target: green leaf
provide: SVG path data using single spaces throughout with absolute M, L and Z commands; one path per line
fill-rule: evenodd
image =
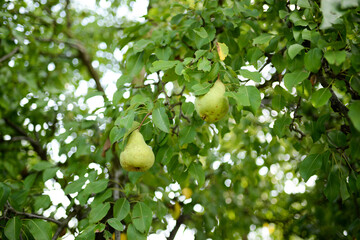
M 154 62 L 153 61 L 152 67 L 150 69 L 151 72 L 156 72 L 161 70 L 164 71 L 173 68 L 177 63 L 178 65 L 179 61 L 171 61 L 159 60 Z
M 314 73 L 318 72 L 321 66 L 322 52 L 319 48 L 315 48 L 310 50 L 305 54 L 304 60 L 305 68 L 309 71 Z
M 84 231 L 80 232 L 82 233 L 80 234 L 76 237 L 76 240 L 94 240 L 95 238 L 95 229 L 96 225 L 90 225 L 86 227 Z
M 212 85 L 207 82 L 204 83 L 200 84 L 201 83 L 197 84 L 196 84 L 191 87 L 193 91 L 193 94 L 196 96 L 203 95 L 207 93 L 211 87 Z
M 47 240 L 51 240 L 52 228 L 50 223 L 43 220 L 37 219 L 26 219 L 28 220 L 23 220 L 23 224 L 29 231 L 33 236 L 36 239 Z
M 133 47 L 134 51 L 134 53 L 137 53 L 143 51 L 148 45 L 153 44 L 153 41 L 144 39 L 141 39 L 137 41 L 136 42 Z
M 190 166 L 189 168 L 189 172 L 192 177 L 193 177 L 197 180 L 199 188 L 200 187 L 202 187 L 205 182 L 205 173 L 203 169 L 201 164 L 193 162 Z
M 339 2 L 338 0 L 322 0 L 321 3 L 321 8 L 320 8 L 323 15 L 322 24 L 321 22 L 320 29 L 326 29 L 331 28 L 333 24 L 339 24 L 343 22 L 341 18 L 341 16 L 346 12 L 342 11 L 341 10 L 339 6 L 338 8 Z
M 152 212 L 151 210 L 146 204 L 142 202 L 138 202 L 134 207 L 132 211 L 132 221 L 136 229 L 141 232 L 144 233 L 148 231 L 151 225 L 152 219 Z
M 16 240 L 20 239 L 20 233 L 21 225 L 21 221 L 19 217 L 14 217 L 7 221 L 4 231 L 5 236 L 10 240 Z
M 115 125 L 116 125 L 122 128 L 129 129 L 133 124 L 135 115 L 135 111 L 136 110 L 132 109 L 125 112 L 125 116 L 122 115 L 118 117 L 115 121 Z M 117 135 L 114 133 L 112 133 L 116 135 L 113 136 L 116 136 Z
M 339 66 L 345 61 L 346 57 L 346 51 L 326 51 L 324 55 L 325 59 L 330 63 L 328 64 L 336 64 L 334 65 Z
M 273 127 L 274 133 L 280 138 L 284 136 L 285 134 L 286 129 L 288 128 L 291 122 L 292 121 L 290 117 L 286 116 L 282 116 L 281 118 L 276 119 L 276 120 Z
M 91 204 L 92 205 L 97 205 L 104 202 L 106 200 L 112 196 L 112 191 L 111 189 L 107 189 L 104 193 L 101 194 L 96 196 L 94 200 Z
M 342 132 L 338 130 L 334 130 L 330 132 L 329 131 L 328 135 L 330 142 L 330 143 L 335 145 L 335 147 L 343 147 L 347 146 L 347 142 L 346 135 Z
M 181 129 L 180 130 L 179 137 L 180 135 L 179 140 L 180 146 L 184 146 L 182 145 L 193 142 L 196 135 L 196 128 L 192 125 L 190 126 L 186 126 Z
M 193 29 L 194 32 L 202 38 L 207 38 L 208 36 L 208 34 L 206 30 L 202 27 L 198 29 Z
M 107 179 L 102 179 L 94 182 L 90 182 L 86 187 L 84 191 L 86 191 L 88 193 L 93 193 L 95 194 L 103 191 L 107 188 L 109 180 Z
M 55 168 L 50 168 L 46 169 L 43 173 L 43 182 L 47 181 L 49 179 L 53 178 L 56 174 L 56 172 L 60 169 L 57 167 L 53 167 Z
M 119 219 L 115 218 L 111 218 L 107 220 L 107 223 L 116 230 L 121 231 L 123 231 L 124 227 Z
M 119 220 L 121 221 L 122 220 L 127 216 L 130 211 L 130 203 L 124 198 L 119 198 L 115 203 L 113 210 L 113 216 Z
M 349 110 L 348 115 L 352 123 L 356 129 L 360 132 L 360 101 L 353 101 L 349 106 Z
M 272 100 L 272 108 L 277 111 L 280 111 L 286 106 L 287 102 L 284 96 L 282 95 L 275 95 Z
M 127 229 L 127 238 L 132 240 L 146 240 L 146 236 L 147 235 L 143 234 L 137 230 L 136 229 L 133 225 L 134 224 L 129 224 L 128 228 Z
M 66 186 L 64 192 L 65 190 L 65 194 L 69 194 L 73 193 L 78 192 L 82 189 L 82 187 L 85 183 L 87 179 L 83 177 L 80 177 L 79 179 L 73 182 L 72 182 Z
M 258 72 L 252 72 L 248 70 L 244 69 L 241 69 L 240 71 L 240 75 L 241 75 L 245 78 L 250 79 L 254 81 L 259 83 L 260 81 L 261 83 L 261 74 Z
M 116 142 L 121 139 L 124 135 L 126 130 L 123 128 L 121 128 L 121 129 L 116 126 L 114 126 L 110 132 L 109 137 L 111 144 L 115 143 Z
M 323 89 L 319 89 L 311 95 L 311 102 L 314 107 L 318 108 L 326 104 L 332 95 L 328 88 L 321 88 Z
M 339 193 L 340 184 L 339 180 L 339 176 L 337 172 L 333 171 L 329 174 L 328 179 L 326 186 L 324 190 L 324 193 L 327 198 L 330 202 L 332 202 L 338 197 Z
M 47 161 L 41 161 L 39 162 L 32 167 L 33 170 L 38 171 L 42 171 L 48 168 L 53 167 L 53 164 Z
M 46 209 L 50 206 L 51 202 L 50 197 L 47 195 L 42 195 L 35 198 L 34 206 L 34 210 L 37 211 L 42 208 L 45 210 Z
M 91 223 L 95 223 L 99 221 L 104 218 L 107 214 L 110 208 L 110 203 L 108 202 L 104 203 L 102 203 L 98 205 L 94 206 L 92 206 L 89 216 L 89 222 Z
M 261 99 L 260 92 L 256 87 L 252 86 L 241 86 L 238 91 L 238 95 L 242 96 L 240 105 L 246 106 L 248 106 L 244 104 L 248 102 L 250 103 L 250 108 L 254 114 L 260 106 L 261 102 Z
M 171 48 L 167 46 L 168 47 L 162 48 L 157 48 L 155 49 L 155 53 L 156 57 L 160 60 L 169 60 L 170 56 L 171 56 L 172 52 Z
M 211 63 L 207 58 L 203 57 L 204 58 L 200 58 L 197 65 L 198 70 L 206 72 L 210 72 L 211 68 Z
M 293 59 L 297 56 L 295 55 L 298 55 L 302 49 L 304 49 L 304 47 L 302 45 L 298 44 L 295 44 L 291 45 L 288 49 L 288 53 L 291 59 Z
M 209 51 L 207 50 L 197 50 L 195 53 L 195 60 L 193 61 L 198 61 L 198 59 L 199 59 L 203 56 Z
M 36 179 L 38 174 L 36 173 L 32 174 L 31 174 L 25 178 L 24 183 L 24 189 L 29 190 L 30 190 L 34 183 Z
M 10 194 L 11 189 L 5 184 L 1 182 L 0 183 L 0 209 L 2 212 L 3 207 L 8 199 L 8 198 Z
M 300 164 L 299 169 L 300 175 L 304 180 L 305 182 L 321 168 L 324 154 L 310 154 L 312 155 L 308 155 Z
M 284 77 L 284 83 L 286 88 L 291 91 L 293 87 L 294 87 L 303 81 L 308 78 L 309 74 L 309 72 L 300 71 L 296 71 L 291 73 L 286 73 Z
M 346 182 L 345 178 L 344 180 L 343 178 L 340 182 L 340 194 L 343 202 L 349 198 L 350 196 L 350 194 L 349 194 Z
M 127 71 L 126 73 L 131 79 L 132 81 L 132 77 L 137 75 L 140 72 L 144 65 L 144 61 L 143 56 L 144 56 L 144 52 L 140 52 L 142 53 L 138 53 L 131 56 L 129 58 L 126 62 Z
M 170 123 L 164 107 L 155 107 L 152 113 L 152 120 L 156 127 L 163 131 L 167 133 L 169 133 Z
M 309 4 L 308 0 L 298 0 L 297 3 L 298 6 L 302 8 L 311 8 L 310 4 Z
M 273 35 L 267 33 L 263 33 L 265 34 L 262 34 L 259 36 L 253 39 L 253 44 L 262 44 L 267 43 L 272 37 L 273 39 Z

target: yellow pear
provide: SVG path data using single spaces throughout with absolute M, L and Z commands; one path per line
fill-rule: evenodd
M 225 85 L 219 80 L 217 80 L 208 93 L 202 96 L 196 98 L 195 103 L 195 108 L 200 117 L 207 122 L 212 123 L 216 122 L 222 118 L 227 114 L 229 107 L 228 99 L 224 96 L 225 90 Z
M 128 171 L 133 171 L 142 172 L 146 171 L 151 168 L 154 163 L 155 157 L 153 152 L 151 148 L 146 144 L 142 135 L 137 128 L 131 133 L 126 146 L 124 150 L 120 155 L 120 163 L 123 168 Z

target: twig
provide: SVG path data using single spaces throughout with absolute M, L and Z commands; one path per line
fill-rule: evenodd
M 63 221 L 61 223 L 57 229 L 55 233 L 52 238 L 52 240 L 56 240 L 67 225 L 71 219 L 75 216 L 76 216 L 77 212 L 76 211 L 72 211 L 74 212 L 71 212 L 67 218 Z
M 20 48 L 18 47 L 15 48 L 9 53 L 0 58 L 0 63 L 10 58 L 18 52 Z
M 21 215 L 26 216 L 30 218 L 41 219 L 55 223 L 59 225 L 63 224 L 62 223 L 61 221 L 51 218 L 40 215 L 35 214 L 31 213 L 22 212 L 15 210 L 8 202 L 7 206 L 8 210 L 9 210 L 14 213 L 18 215 Z
M 178 218 L 175 226 L 171 232 L 168 238 L 166 239 L 169 240 L 173 240 L 175 237 L 181 225 L 182 224 L 184 223 L 187 217 L 187 215 L 180 215 L 179 218 Z
M 301 141 L 304 136 L 305 138 L 305 135 L 301 130 L 297 129 L 294 123 L 295 123 L 295 119 L 297 118 L 301 118 L 301 116 L 299 116 L 298 117 L 297 112 L 300 106 L 301 102 L 301 97 L 299 97 L 298 102 L 296 105 L 294 112 L 294 116 L 290 125 L 289 126 L 290 131 L 294 131 L 300 134 L 300 139 Z
M 39 141 L 34 139 L 27 134 L 23 129 L 12 122 L 7 118 L 3 118 L 6 124 L 16 131 L 17 132 L 22 135 L 23 138 L 15 137 L 15 140 L 13 141 L 20 140 L 25 140 L 29 141 L 29 142 L 42 160 L 47 160 L 47 153 L 46 149 L 44 149 Z
M 152 112 L 148 112 L 150 113 L 147 113 L 145 117 L 143 119 L 138 128 L 140 130 L 144 122 L 147 118 L 148 116 L 152 114 Z

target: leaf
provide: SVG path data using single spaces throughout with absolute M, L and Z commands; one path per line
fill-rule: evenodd
M 259 83 L 260 81 L 261 83 L 261 74 L 258 72 L 252 72 L 248 70 L 244 69 L 241 69 L 240 71 L 240 75 L 241 75 L 245 78 L 250 79 L 254 81 Z
M 208 72 L 210 72 L 211 68 L 211 63 L 207 58 L 203 57 L 204 58 L 200 58 L 200 60 L 198 62 L 197 66 L 198 70 Z
M 326 104 L 332 95 L 329 90 L 328 88 L 321 88 L 323 89 L 319 89 L 311 95 L 311 101 L 312 105 L 316 108 L 318 108 Z
M 46 240 L 51 239 L 52 230 L 51 225 L 50 223 L 43 220 L 37 219 L 25 219 L 27 220 L 23 220 L 23 224 L 29 231 L 33 236 L 36 239 Z
M 84 231 L 80 232 L 82 233 L 80 234 L 76 237 L 76 240 L 94 240 L 95 238 L 95 231 L 96 225 L 90 225 L 86 227 Z
M 10 240 L 16 240 L 20 239 L 20 233 L 21 225 L 21 221 L 19 217 L 14 217 L 7 221 L 4 231 L 5 236 Z
M 47 161 L 41 161 L 39 162 L 32 167 L 32 169 L 38 171 L 42 171 L 48 168 L 53 167 L 53 164 Z
M 113 216 L 119 220 L 121 221 L 122 220 L 127 216 L 130 211 L 130 203 L 124 198 L 120 198 L 115 202 L 113 210 Z
M 80 191 L 82 187 L 85 183 L 87 179 L 83 177 L 80 177 L 79 179 L 73 182 L 72 182 L 66 186 L 64 192 L 65 190 L 65 194 L 69 194 L 73 193 L 78 192 Z
M 175 65 L 179 63 L 179 61 L 171 61 L 159 60 L 152 63 L 152 68 L 151 66 L 150 70 L 152 73 L 155 72 L 162 70 L 163 71 L 173 68 Z
M 339 5 L 339 1 L 337 0 L 321 0 L 321 5 L 320 9 L 323 15 L 322 24 L 321 22 L 320 29 L 326 29 L 331 28 L 333 24 L 338 24 L 342 23 L 342 18 L 341 20 L 342 15 L 346 12 L 339 10 L 341 9 L 337 6 Z
M 255 114 L 258 108 L 260 107 L 261 101 L 260 91 L 255 87 L 253 86 L 243 86 L 239 88 L 238 94 L 242 95 L 242 93 L 244 98 L 243 100 L 245 101 L 249 101 L 251 110 Z M 245 97 L 246 98 L 248 99 L 245 100 Z M 245 106 L 244 104 L 243 106 Z
M 348 144 L 347 143 L 346 135 L 342 132 L 338 130 L 334 130 L 330 132 L 329 131 L 328 135 L 330 142 L 330 143 L 335 145 L 335 147 L 344 147 Z
M 297 3 L 298 6 L 302 8 L 311 8 L 310 4 L 309 4 L 308 0 L 298 0 Z
M 189 168 L 189 172 L 192 177 L 193 177 L 197 180 L 199 188 L 200 187 L 202 187 L 205 182 L 205 173 L 203 169 L 201 164 L 193 162 L 190 166 Z
M 153 109 L 152 114 L 152 120 L 156 127 L 163 131 L 167 133 L 169 133 L 170 123 L 164 107 L 157 107 Z
M 55 168 L 50 168 L 46 169 L 43 173 L 43 182 L 47 181 L 49 179 L 53 178 L 56 174 L 56 172 L 60 169 L 57 167 L 53 167 Z
M 348 115 L 352 123 L 356 129 L 360 132 L 360 101 L 353 101 L 349 106 L 349 110 Z
M 153 44 L 153 41 L 145 39 L 141 39 L 135 43 L 133 47 L 134 51 L 134 53 L 137 53 L 143 51 L 148 45 Z
M 85 191 L 88 193 L 93 193 L 95 194 L 103 191 L 107 188 L 109 180 L 107 179 L 103 179 L 93 182 L 91 182 L 86 186 Z
M 127 229 L 127 239 L 136 240 L 146 240 L 146 235 L 143 234 L 137 230 L 136 229 L 133 225 L 134 224 L 129 224 L 128 228 Z
M 291 91 L 293 87 L 294 87 L 303 81 L 308 78 L 309 74 L 308 72 L 300 71 L 296 71 L 291 73 L 286 73 L 284 77 L 284 83 L 286 88 Z
M 116 125 L 123 128 L 128 129 L 133 125 L 135 114 L 135 110 L 132 109 L 125 112 L 125 117 L 124 115 L 120 115 L 115 121 L 115 125 Z
M 208 50 L 197 50 L 195 53 L 195 60 L 193 61 L 196 61 L 208 52 Z
M 305 183 L 309 178 L 316 173 L 316 171 L 320 169 L 322 165 L 323 155 L 324 154 L 310 154 L 312 155 L 308 155 L 300 164 L 299 168 L 300 176 L 304 179 Z
M 284 96 L 279 94 L 280 95 L 275 95 L 272 100 L 272 108 L 277 111 L 280 111 L 286 106 L 287 102 Z
M 179 135 L 180 136 L 179 139 L 180 146 L 184 146 L 182 145 L 193 142 L 196 135 L 196 128 L 192 125 L 190 126 L 186 126 L 181 129 Z
M 226 44 L 224 43 L 217 42 L 216 44 L 217 48 L 217 50 L 219 57 L 221 61 L 224 61 L 227 56 L 229 52 L 229 50 Z
M 328 64 L 336 64 L 334 65 L 339 66 L 345 61 L 346 57 L 346 52 L 344 51 L 326 51 L 324 55 L 325 59 L 330 63 Z
M 253 44 L 262 44 L 267 43 L 272 37 L 273 39 L 273 35 L 267 33 L 263 33 L 265 34 L 262 34 L 259 36 L 253 39 Z
M 343 178 L 340 182 L 340 194 L 343 202 L 349 198 L 350 196 L 350 194 L 349 194 L 346 182 L 345 178 L 344 180 Z
M 119 219 L 115 218 L 111 218 L 107 220 L 107 223 L 116 230 L 121 231 L 123 231 L 124 227 Z
M 291 45 L 288 49 L 288 53 L 291 59 L 294 59 L 296 55 L 298 55 L 303 48 L 304 50 L 304 47 L 302 45 L 298 44 L 295 44 Z
M 24 183 L 24 189 L 29 190 L 30 190 L 34 183 L 36 179 L 38 174 L 36 173 L 32 174 L 31 174 L 25 178 Z
M 92 206 L 89 216 L 89 222 L 91 223 L 95 223 L 99 221 L 104 218 L 107 214 L 110 208 L 110 203 L 108 202 L 104 203 L 102 203 L 95 206 Z
M 194 32 L 202 38 L 206 38 L 208 37 L 208 33 L 206 31 L 202 26 L 201 28 L 198 29 L 200 30 L 193 29 Z
M 92 205 L 97 205 L 104 202 L 106 200 L 112 196 L 112 191 L 111 189 L 107 189 L 104 193 L 101 194 L 96 196 L 94 200 L 91 204 Z
M 121 129 L 116 126 L 114 126 L 110 132 L 109 137 L 111 144 L 115 143 L 116 142 L 121 139 L 124 135 L 126 130 L 124 129 L 126 128 L 121 128 Z
M 46 209 L 50 206 L 51 202 L 50 197 L 47 195 L 41 195 L 43 196 L 39 196 L 35 198 L 34 206 L 34 210 L 37 211 L 42 208 L 45 210 Z
M 142 202 L 138 202 L 134 207 L 132 211 L 132 221 L 136 229 L 141 232 L 144 233 L 148 231 L 151 225 L 152 219 L 152 211 L 146 204 Z
M 290 117 L 286 116 L 281 116 L 283 117 L 279 118 L 275 121 L 273 129 L 275 134 L 280 138 L 284 136 L 285 135 L 285 131 L 289 126 L 291 122 L 292 121 Z
M 191 87 L 193 91 L 193 94 L 196 96 L 203 95 L 207 93 L 212 85 L 207 82 L 201 84 L 199 83 L 200 84 L 195 84 Z
M 324 190 L 324 193 L 327 198 L 330 202 L 332 202 L 338 197 L 339 193 L 340 184 L 339 181 L 339 177 L 337 173 L 338 172 L 333 171 L 329 174 L 328 179 L 326 186 Z
M 305 54 L 304 61 L 305 68 L 309 71 L 314 73 L 318 72 L 321 66 L 322 52 L 319 48 L 315 48 L 310 50 Z

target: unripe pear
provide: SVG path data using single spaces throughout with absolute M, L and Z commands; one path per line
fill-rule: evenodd
M 144 172 L 151 168 L 154 163 L 155 159 L 154 153 L 150 147 L 146 144 L 142 135 L 137 128 L 136 130 L 131 133 L 128 141 L 123 152 L 120 155 L 120 163 L 123 168 L 128 171 Z
M 225 85 L 219 80 L 217 80 L 208 93 L 202 96 L 196 98 L 195 103 L 195 108 L 200 117 L 207 122 L 212 123 L 216 122 L 221 119 L 227 114 L 229 107 L 228 99 L 224 96 L 225 90 Z

